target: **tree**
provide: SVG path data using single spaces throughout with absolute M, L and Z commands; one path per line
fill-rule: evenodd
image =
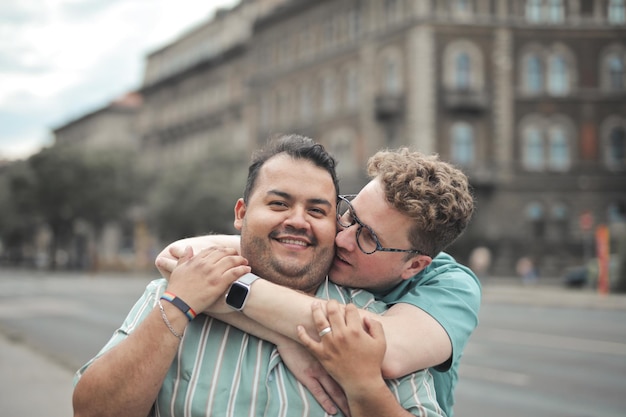
M 28 164 L 23 161 L 13 163 L 5 168 L 0 176 L 0 240 L 5 252 L 4 257 L 11 263 L 22 263 L 23 248 L 32 236 L 38 220 L 36 214 L 36 206 L 34 186 L 36 180 L 33 173 Z
M 49 226 L 53 234 L 53 242 L 50 249 L 53 268 L 57 249 L 67 247 L 73 234 L 73 227 L 76 220 L 81 219 L 92 225 L 98 236 L 102 227 L 105 222 L 119 219 L 126 215 L 131 203 L 136 199 L 141 199 L 137 185 L 139 181 L 132 162 L 133 153 L 111 150 L 87 153 L 71 146 L 54 146 L 46 149 L 31 157 L 28 161 L 35 178 L 34 186 L 36 205 L 40 215 Z
M 152 229 L 157 231 L 161 239 L 171 241 L 190 236 L 209 233 L 233 233 L 234 206 L 237 198 L 242 195 L 245 182 L 245 161 L 229 158 L 216 158 L 209 162 L 190 166 L 180 166 L 168 170 L 152 190 L 148 199 L 148 212 Z

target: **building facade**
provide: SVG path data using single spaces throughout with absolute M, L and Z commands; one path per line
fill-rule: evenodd
M 585 260 L 596 224 L 623 225 L 626 200 L 626 9 L 625 0 L 243 0 L 231 10 L 225 10 L 147 57 L 145 78 L 140 91 L 145 101 L 137 120 L 143 166 L 156 171 L 180 164 L 199 164 L 227 158 L 245 170 L 250 153 L 276 133 L 300 132 L 321 142 L 338 158 L 342 192 L 353 193 L 365 184 L 364 169 L 367 158 L 381 148 L 407 146 L 428 153 L 437 153 L 468 173 L 476 197 L 477 209 L 473 223 L 451 250 L 464 263 L 473 247 L 484 246 L 493 252 L 492 274 L 512 274 L 520 257 L 531 257 L 541 274 L 552 276 Z

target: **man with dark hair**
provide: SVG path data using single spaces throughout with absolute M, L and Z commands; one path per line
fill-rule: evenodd
M 147 416 L 153 408 L 158 416 L 188 415 L 193 416 L 266 416 L 325 415 L 324 410 L 286 367 L 274 345 L 202 313 L 210 311 L 235 278 L 240 288 L 249 287 L 261 276 L 280 287 L 286 285 L 302 292 L 345 301 L 381 314 L 386 305 L 374 301 L 373 296 L 363 291 L 350 292 L 323 279 L 334 257 L 337 183 L 334 171 L 334 161 L 321 146 L 299 136 L 286 136 L 275 143 L 270 152 L 257 154 L 249 172 L 246 198 L 238 199 L 235 208 L 235 227 L 241 231 L 241 257 L 234 249 L 210 248 L 194 254 L 189 247 L 177 262 L 168 282 L 164 279 L 152 281 L 121 327 L 98 355 L 78 371 L 73 400 L 75 416 Z M 434 396 L 430 372 L 422 371 L 391 382 L 395 394 L 390 397 L 369 396 L 371 400 L 387 415 L 443 416 Z M 230 302 L 243 309 L 246 300 L 229 292 Z M 366 416 L 357 409 L 352 417 Z

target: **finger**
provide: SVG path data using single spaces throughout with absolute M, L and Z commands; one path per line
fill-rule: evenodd
M 331 398 L 326 392 L 321 379 L 312 378 L 303 383 L 306 387 L 311 393 L 317 401 L 324 409 L 328 414 L 333 415 L 337 413 L 338 411 Z
M 346 416 L 349 416 L 349 408 L 347 399 L 345 394 L 339 384 L 329 375 L 321 376 L 318 379 L 324 390 L 327 394 L 332 400 L 332 402 L 338 406 Z
M 327 316 L 319 302 L 314 302 L 311 306 L 313 317 L 314 323 L 318 333 L 325 328 L 332 327 L 328 320 Z
M 186 247 L 181 245 L 171 245 L 169 249 L 169 253 L 176 259 L 177 259 L 183 256 Z
M 349 304 L 345 306 L 345 321 L 348 326 L 355 326 L 362 327 L 362 321 L 361 316 L 357 308 L 354 304 Z
M 163 256 L 161 256 L 156 259 L 156 265 L 159 270 L 162 274 L 163 275 L 167 274 L 169 276 L 176 266 L 177 264 L 177 259 L 168 258 Z
M 346 325 L 345 315 L 343 310 L 340 305 L 336 300 L 329 300 L 326 306 L 328 321 L 330 323 L 330 327 L 338 331 L 344 329 Z
M 385 339 L 384 329 L 382 323 L 367 316 L 363 318 L 363 323 L 366 331 L 370 335 L 375 339 Z
M 297 327 L 297 335 L 299 339 L 303 346 L 304 346 L 316 356 L 318 351 L 319 343 L 311 338 L 304 327 L 305 326 L 299 325 Z
M 178 260 L 177 265 L 181 265 L 181 264 L 186 262 L 192 258 L 193 258 L 193 250 L 191 246 L 187 246 L 184 250 L 183 254 L 182 255 Z
M 206 248 L 200 251 L 198 255 L 205 258 L 208 257 L 221 257 L 231 255 L 238 255 L 238 253 L 235 249 L 226 247 L 218 246 L 214 246 L 212 247 Z

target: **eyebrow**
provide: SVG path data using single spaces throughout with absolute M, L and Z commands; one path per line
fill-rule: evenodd
M 283 198 L 287 200 L 293 200 L 294 198 L 292 195 L 286 192 L 274 189 L 272 189 L 267 192 L 268 195 L 275 195 Z M 334 206 L 328 200 L 319 198 L 313 198 L 305 200 L 310 204 L 319 205 L 324 205 L 330 207 Z

